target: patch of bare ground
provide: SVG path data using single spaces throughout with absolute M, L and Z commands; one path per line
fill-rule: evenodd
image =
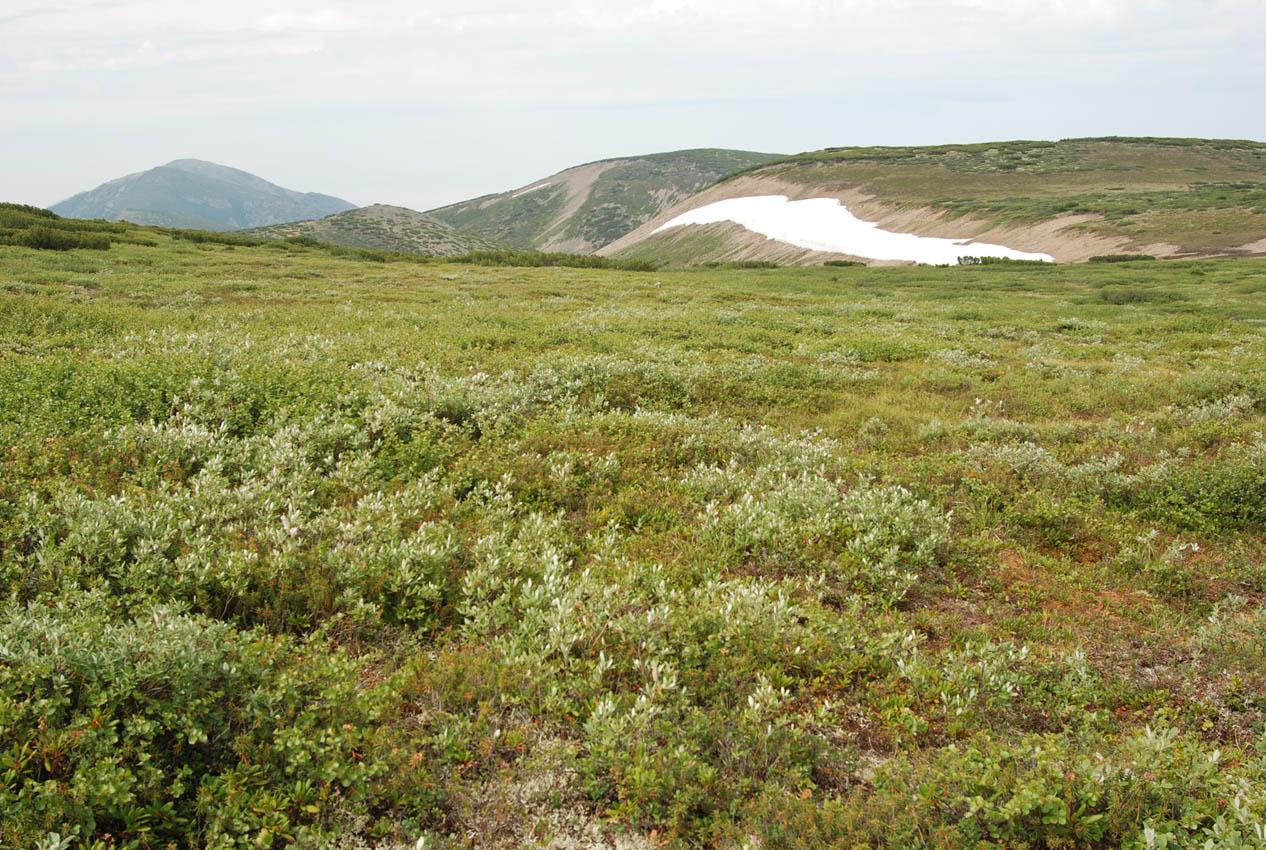
M 565 766 L 572 754 L 571 745 L 561 738 L 542 737 L 531 746 L 531 752 L 517 769 L 494 776 L 464 794 L 456 807 L 456 816 L 469 846 L 483 850 L 517 850 L 522 847 L 542 850 L 655 850 L 657 843 L 649 836 L 614 829 L 592 810 L 579 787 L 579 779 L 575 771 Z
M 1266 237 L 1260 240 L 1241 246 L 1238 250 L 1250 256 L 1266 256 Z
M 575 238 L 566 239 L 557 233 L 580 209 L 588 199 L 595 183 L 602 174 L 611 169 L 626 164 L 625 160 L 616 160 L 587 164 L 570 169 L 547 179 L 548 183 L 561 184 L 567 193 L 567 199 L 562 209 L 546 228 L 543 234 L 547 239 L 541 250 L 550 251 L 583 252 L 587 247 L 583 240 Z

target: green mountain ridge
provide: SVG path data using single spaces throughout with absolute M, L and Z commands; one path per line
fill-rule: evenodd
M 377 204 L 341 212 L 315 220 L 290 222 L 242 230 L 243 235 L 281 239 L 298 236 L 307 236 L 322 242 L 350 247 L 411 253 L 429 256 L 455 256 L 473 251 L 498 250 L 508 247 L 505 243 L 476 234 L 461 231 L 430 215 L 403 207 Z
M 631 157 L 615 158 L 578 165 L 514 191 L 486 196 L 428 211 L 433 216 L 457 228 L 491 237 L 521 248 L 591 254 L 623 236 L 670 207 L 733 172 L 778 159 L 781 155 L 724 149 L 694 149 Z
M 54 205 L 49 209 L 65 217 L 87 219 L 126 220 L 134 223 L 225 231 L 321 217 L 355 208 L 354 204 L 342 199 L 318 193 L 302 193 L 278 186 L 247 172 L 200 160 L 180 159 L 152 169 L 112 180 Z

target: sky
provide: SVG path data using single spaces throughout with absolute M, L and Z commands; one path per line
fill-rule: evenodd
M 199 158 L 245 170 L 288 188 L 336 195 L 357 204 L 390 203 L 422 209 L 516 188 L 577 163 L 700 146 L 788 153 L 847 145 L 894 145 L 1111 135 L 1194 136 L 1266 140 L 1266 0 L 531 0 L 463 0 L 452 2 L 218 0 L 214 3 L 179 0 L 0 0 L 0 199 L 46 206 L 113 178 L 182 158 Z

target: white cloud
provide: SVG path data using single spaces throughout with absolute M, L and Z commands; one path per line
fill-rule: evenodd
M 272 14 L 259 19 L 255 26 L 262 31 L 343 32 L 366 28 L 367 22 L 348 13 L 335 9 L 321 9 L 307 12 L 288 12 Z
M 320 144 L 366 145 L 375 160 L 373 138 L 392 137 L 407 118 L 419 137 L 405 141 L 425 160 L 440 131 L 426 129 L 445 114 L 443 133 L 475 135 L 452 146 L 458 160 L 482 143 L 485 164 L 500 143 L 536 163 L 571 155 L 593 158 L 658 146 L 744 145 L 793 150 L 859 141 L 933 141 L 994 135 L 1039 137 L 1144 130 L 1148 132 L 1266 137 L 1266 116 L 1253 108 L 1266 86 L 1266 0 L 631 0 L 618 4 L 608 0 L 359 0 L 229 0 L 195 4 L 157 0 L 4 0 L 0 23 L 0 126 L 7 147 L 28 159 L 0 160 L 0 187 L 60 172 L 38 165 L 52 138 L 100 139 L 108 127 L 148 126 L 147 134 L 200 137 L 209 126 L 231 141 L 254 139 L 271 116 L 286 115 L 278 134 L 302 119 L 318 124 Z M 532 133 L 501 128 L 510 114 L 543 116 Z M 488 190 L 525 184 L 545 174 L 528 171 Z M 197 152 L 173 149 L 166 159 Z

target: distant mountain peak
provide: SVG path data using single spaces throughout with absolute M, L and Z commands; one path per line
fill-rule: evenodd
M 59 214 L 70 217 L 133 221 L 138 223 L 225 231 L 321 217 L 355 208 L 354 204 L 333 196 L 295 191 L 279 186 L 248 172 L 204 160 L 185 158 L 173 160 L 165 165 L 112 180 L 50 207 Z
M 213 166 L 217 168 L 226 168 L 210 161 L 193 158 L 182 158 L 173 160 L 165 164 L 165 167 L 169 167 L 188 170 L 205 166 Z

